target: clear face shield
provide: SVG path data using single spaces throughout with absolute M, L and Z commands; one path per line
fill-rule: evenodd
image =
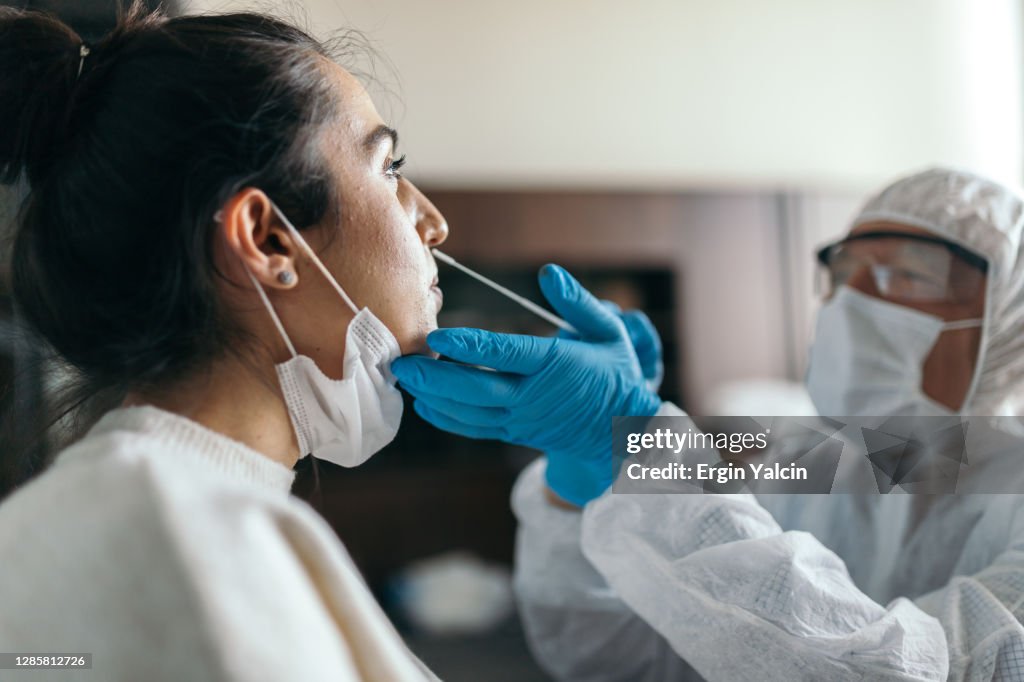
M 819 264 L 816 292 L 828 299 L 843 285 L 857 285 L 867 275 L 879 295 L 894 302 L 963 304 L 974 300 L 984 288 L 988 265 L 984 258 L 958 245 L 937 237 L 896 232 L 877 231 L 852 235 L 818 250 L 817 257 Z

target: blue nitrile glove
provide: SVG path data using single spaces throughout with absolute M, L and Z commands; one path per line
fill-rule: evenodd
M 658 392 L 664 377 L 663 350 L 661 339 L 655 327 L 647 315 L 641 311 L 633 309 L 623 312 L 619 306 L 613 302 L 606 300 L 601 300 L 602 304 L 617 315 L 625 325 L 648 387 L 654 393 Z M 564 338 L 580 338 L 576 335 L 560 329 L 558 336 Z
M 417 356 L 407 356 L 393 361 L 391 369 L 404 388 L 416 398 L 414 408 L 423 418 L 439 428 L 472 438 L 495 439 L 539 449 L 548 456 L 547 483 L 564 500 L 581 506 L 605 491 L 613 479 L 611 418 L 618 415 L 654 416 L 662 401 L 647 386 L 624 323 L 559 266 L 548 265 L 541 269 L 539 281 L 544 295 L 556 311 L 579 331 L 581 339 L 551 338 L 496 333 L 472 328 L 439 329 L 428 336 L 428 344 L 436 352 L 474 367 Z

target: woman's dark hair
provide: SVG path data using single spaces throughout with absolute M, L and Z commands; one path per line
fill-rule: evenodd
M 10 263 L 13 294 L 24 319 L 88 380 L 90 392 L 152 386 L 185 374 L 228 348 L 239 332 L 219 304 L 212 244 L 215 211 L 245 185 L 261 187 L 300 229 L 318 224 L 333 207 L 335 195 L 325 159 L 315 144 L 319 130 L 335 111 L 324 60 L 332 58 L 326 46 L 287 22 L 256 14 L 201 15 L 170 18 L 135 5 L 123 12 L 115 30 L 83 51 L 80 37 L 56 17 L 38 12 L 0 9 L 0 181 L 22 182 L 26 192 L 17 217 Z

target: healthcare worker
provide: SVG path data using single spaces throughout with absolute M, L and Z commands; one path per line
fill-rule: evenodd
M 674 416 L 683 413 L 646 389 L 640 364 L 630 353 L 622 327 L 562 270 L 548 266 L 540 284 L 556 309 L 581 331 L 581 340 L 523 338 L 473 330 L 438 330 L 427 338 L 431 347 L 451 358 L 499 370 L 493 372 L 422 358 L 401 359 L 392 366 L 401 383 L 417 396 L 416 410 L 439 426 L 474 437 L 498 438 L 539 448 L 547 454 L 523 473 L 512 496 L 520 524 L 516 586 L 533 651 L 555 678 L 577 680 L 942 680 L 1024 680 L 1024 498 L 1017 495 L 763 495 L 611 494 L 610 417 L 621 414 Z M 900 180 L 869 201 L 846 238 L 819 254 L 830 275 L 830 293 L 819 319 L 807 377 L 812 398 L 824 415 L 1020 415 L 1024 396 L 1024 267 L 1020 252 L 1024 226 L 1024 199 L 1006 187 L 967 172 L 935 169 Z M 1006 435 L 976 475 L 1009 490 L 1024 490 L 1024 441 Z
M 91 395 L 116 394 L 122 400 L 43 473 L 0 504 L 0 647 L 12 665 L 37 665 L 42 654 L 74 654 L 56 668 L 26 673 L 24 679 L 125 681 L 244 680 L 436 680 L 402 642 L 328 525 L 306 504 L 289 494 L 297 459 L 307 454 L 346 466 L 358 465 L 390 441 L 399 425 L 403 403 L 387 365 L 401 353 L 421 352 L 442 301 L 430 248 L 445 241 L 448 227 L 436 208 L 401 174 L 395 132 L 384 124 L 361 85 L 319 42 L 287 23 L 255 13 L 164 18 L 135 6 L 106 38 L 89 45 L 53 16 L 0 8 L 0 176 L 27 191 L 14 229 L 13 293 L 25 318 L 82 377 Z

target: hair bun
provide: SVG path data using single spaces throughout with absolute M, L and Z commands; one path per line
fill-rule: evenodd
M 32 184 L 44 177 L 62 147 L 62 139 L 67 130 L 71 100 L 82 58 L 80 52 L 82 42 L 77 33 L 53 15 L 39 12 L 0 8 L 0 181 L 8 183 L 15 181 L 24 170 Z

